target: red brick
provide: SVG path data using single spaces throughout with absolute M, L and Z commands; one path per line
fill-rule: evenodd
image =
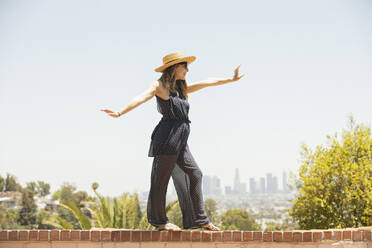
M 371 232 L 370 230 L 364 230 L 363 233 L 363 240 L 364 240 L 370 241 L 371 239 L 371 235 L 372 237 Z
M 288 242 L 292 242 L 293 240 L 293 232 L 283 232 L 283 241 Z
M 343 231 L 343 240 L 351 240 L 351 231 Z
M 19 240 L 18 237 L 18 231 L 16 230 L 11 230 L 9 233 L 9 240 L 14 241 Z
M 51 230 L 50 235 L 50 240 L 53 241 L 58 241 L 60 240 L 59 233 L 60 235 L 60 231 L 58 230 Z
M 68 241 L 72 238 L 70 238 L 71 231 L 69 230 L 61 230 L 60 239 L 63 241 Z
M 313 242 L 320 242 L 322 239 L 322 232 L 313 232 Z
M 258 231 L 254 231 L 253 234 L 253 240 L 257 240 L 262 241 L 262 235 L 263 233 Z
M 208 242 L 212 241 L 212 233 L 214 232 L 207 231 L 203 231 L 202 234 L 202 241 L 204 242 Z
M 131 231 L 127 230 L 123 231 L 119 231 L 121 232 L 121 241 L 130 241 L 131 239 Z
M 293 241 L 298 242 L 302 242 L 303 241 L 302 238 L 302 232 L 293 232 Z
M 36 230 L 30 230 L 29 235 L 29 240 L 32 241 L 38 240 L 38 231 Z
M 39 233 L 39 240 L 44 241 L 48 241 L 49 239 L 49 230 L 40 230 Z
M 136 230 L 132 230 L 134 231 L 131 231 L 131 236 L 132 234 L 131 241 L 134 242 L 140 242 L 141 240 L 141 231 Z
M 111 241 L 115 242 L 119 242 L 120 240 L 120 231 L 112 231 L 111 236 Z
M 241 242 L 242 241 L 241 234 L 243 232 L 239 231 L 233 231 L 233 241 L 236 242 Z
M 19 232 L 19 240 L 25 241 L 29 239 L 29 231 L 27 230 L 22 230 L 20 231 Z
M 323 232 L 324 234 L 324 240 L 332 240 L 332 231 L 325 231 Z
M 191 231 L 182 231 L 182 241 L 191 241 Z
M 273 241 L 278 242 L 284 241 L 283 240 L 283 236 L 282 232 L 277 231 L 273 233 Z
M 151 241 L 151 231 L 141 231 L 142 241 Z
M 97 241 L 95 242 L 101 241 L 101 231 L 91 231 L 91 241 Z
M 80 231 L 81 240 L 84 241 L 90 241 L 90 231 L 86 230 L 81 230 L 83 231 Z
M 212 232 L 212 241 L 215 242 L 222 242 L 222 233 L 224 232 L 220 231 L 215 231 L 217 232 Z
M 171 239 L 171 234 L 170 232 L 172 231 L 165 230 L 164 231 L 160 231 L 160 241 L 167 242 L 165 241 L 170 241 Z
M 191 235 L 192 242 L 200 242 L 201 240 L 201 232 L 199 231 L 193 231 L 192 230 Z
M 263 241 L 266 242 L 272 242 L 273 240 L 273 233 L 271 232 L 264 232 L 263 235 Z
M 174 241 L 181 241 L 181 236 L 182 232 L 180 231 L 175 231 L 171 233 L 171 240 Z
M 226 242 L 231 242 L 232 240 L 232 231 L 223 231 L 223 241 Z
M 71 240 L 76 241 L 80 240 L 80 232 L 82 231 L 78 230 L 71 230 Z
M 360 241 L 362 240 L 362 236 L 361 233 L 362 235 L 361 231 L 357 230 L 359 231 L 353 231 L 352 235 L 353 237 L 352 236 L 353 241 Z
M 160 231 L 152 231 L 152 241 L 160 241 Z
M 4 230 L 2 231 L 0 231 L 0 241 L 7 241 L 8 239 L 8 231 Z
M 243 241 L 252 241 L 253 239 L 253 233 L 250 231 L 243 231 Z
M 101 240 L 104 241 L 111 241 L 111 231 L 102 231 L 101 234 Z
M 342 232 L 340 231 L 334 231 L 333 241 L 334 240 L 341 240 L 342 238 Z
M 312 233 L 311 231 L 307 231 L 303 233 L 303 242 L 312 242 Z

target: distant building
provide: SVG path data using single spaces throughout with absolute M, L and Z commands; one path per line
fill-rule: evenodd
M 273 186 L 272 193 L 278 193 L 278 178 L 279 177 L 275 176 L 273 178 Z
M 213 176 L 212 181 L 212 194 L 215 195 L 221 195 L 222 193 L 221 184 L 221 180 L 217 176 Z
M 254 178 L 250 178 L 249 181 L 249 189 L 251 194 L 256 194 L 257 192 L 255 179 Z
M 0 192 L 0 206 L 3 206 L 7 208 L 17 208 L 20 206 L 22 199 L 22 194 L 21 192 L 9 191 L 7 192 Z
M 239 170 L 237 167 L 235 170 L 234 186 L 234 193 L 239 194 L 240 192 L 240 179 Z
M 240 180 L 239 170 L 237 167 L 235 171 L 234 185 L 234 189 L 233 193 L 236 194 L 240 195 L 241 194 L 245 194 L 246 192 L 246 185 L 245 183 L 241 183 Z
M 259 192 L 263 194 L 266 192 L 266 185 L 265 178 L 263 177 L 260 178 L 260 183 Z
M 273 193 L 273 180 L 272 173 L 267 173 L 266 176 L 266 181 L 267 185 L 266 189 L 267 193 Z
M 204 177 L 203 175 L 203 194 L 208 195 L 221 195 L 222 192 L 221 187 L 220 179 L 216 176 L 213 176 L 213 177 L 205 175 Z
M 231 186 L 225 186 L 225 195 L 231 195 L 233 193 L 232 190 Z
M 240 194 L 246 194 L 247 192 L 247 187 L 246 183 L 241 183 L 240 186 Z
M 210 195 L 211 193 L 211 177 L 206 175 L 203 176 L 202 185 L 202 190 L 204 195 Z

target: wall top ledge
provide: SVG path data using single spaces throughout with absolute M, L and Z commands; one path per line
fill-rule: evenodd
M 102 229 L 80 230 L 4 230 L 0 229 L 0 242 L 17 241 L 82 241 L 105 242 L 170 242 L 174 241 L 179 242 L 269 242 L 320 242 L 329 240 L 332 241 L 341 241 L 345 240 L 354 241 L 371 241 L 372 226 L 368 227 L 339 229 L 322 229 L 304 230 L 282 231 L 265 232 L 261 231 L 239 231 L 235 230 L 215 231 L 190 230 L 172 231 L 139 230 L 117 229 Z

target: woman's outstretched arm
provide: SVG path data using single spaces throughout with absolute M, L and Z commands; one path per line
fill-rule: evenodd
M 215 86 L 224 84 L 237 81 L 241 79 L 244 75 L 239 75 L 239 70 L 240 64 L 234 71 L 234 76 L 231 78 L 221 79 L 213 78 L 209 78 L 206 80 L 205 80 L 198 82 L 192 83 L 187 86 L 187 93 L 192 93 L 209 86 Z
M 121 116 L 137 107 L 143 103 L 149 100 L 155 95 L 157 87 L 158 87 L 158 83 L 157 81 L 153 81 L 144 92 L 137 96 L 131 99 L 125 107 L 121 110 L 117 112 L 112 111 L 107 109 L 101 109 L 101 111 L 105 112 L 109 115 L 116 118 Z

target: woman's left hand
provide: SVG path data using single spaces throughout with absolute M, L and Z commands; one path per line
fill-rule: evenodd
M 234 70 L 234 75 L 232 79 L 232 83 L 233 82 L 240 80 L 245 74 L 239 75 L 239 71 L 240 65 Z

